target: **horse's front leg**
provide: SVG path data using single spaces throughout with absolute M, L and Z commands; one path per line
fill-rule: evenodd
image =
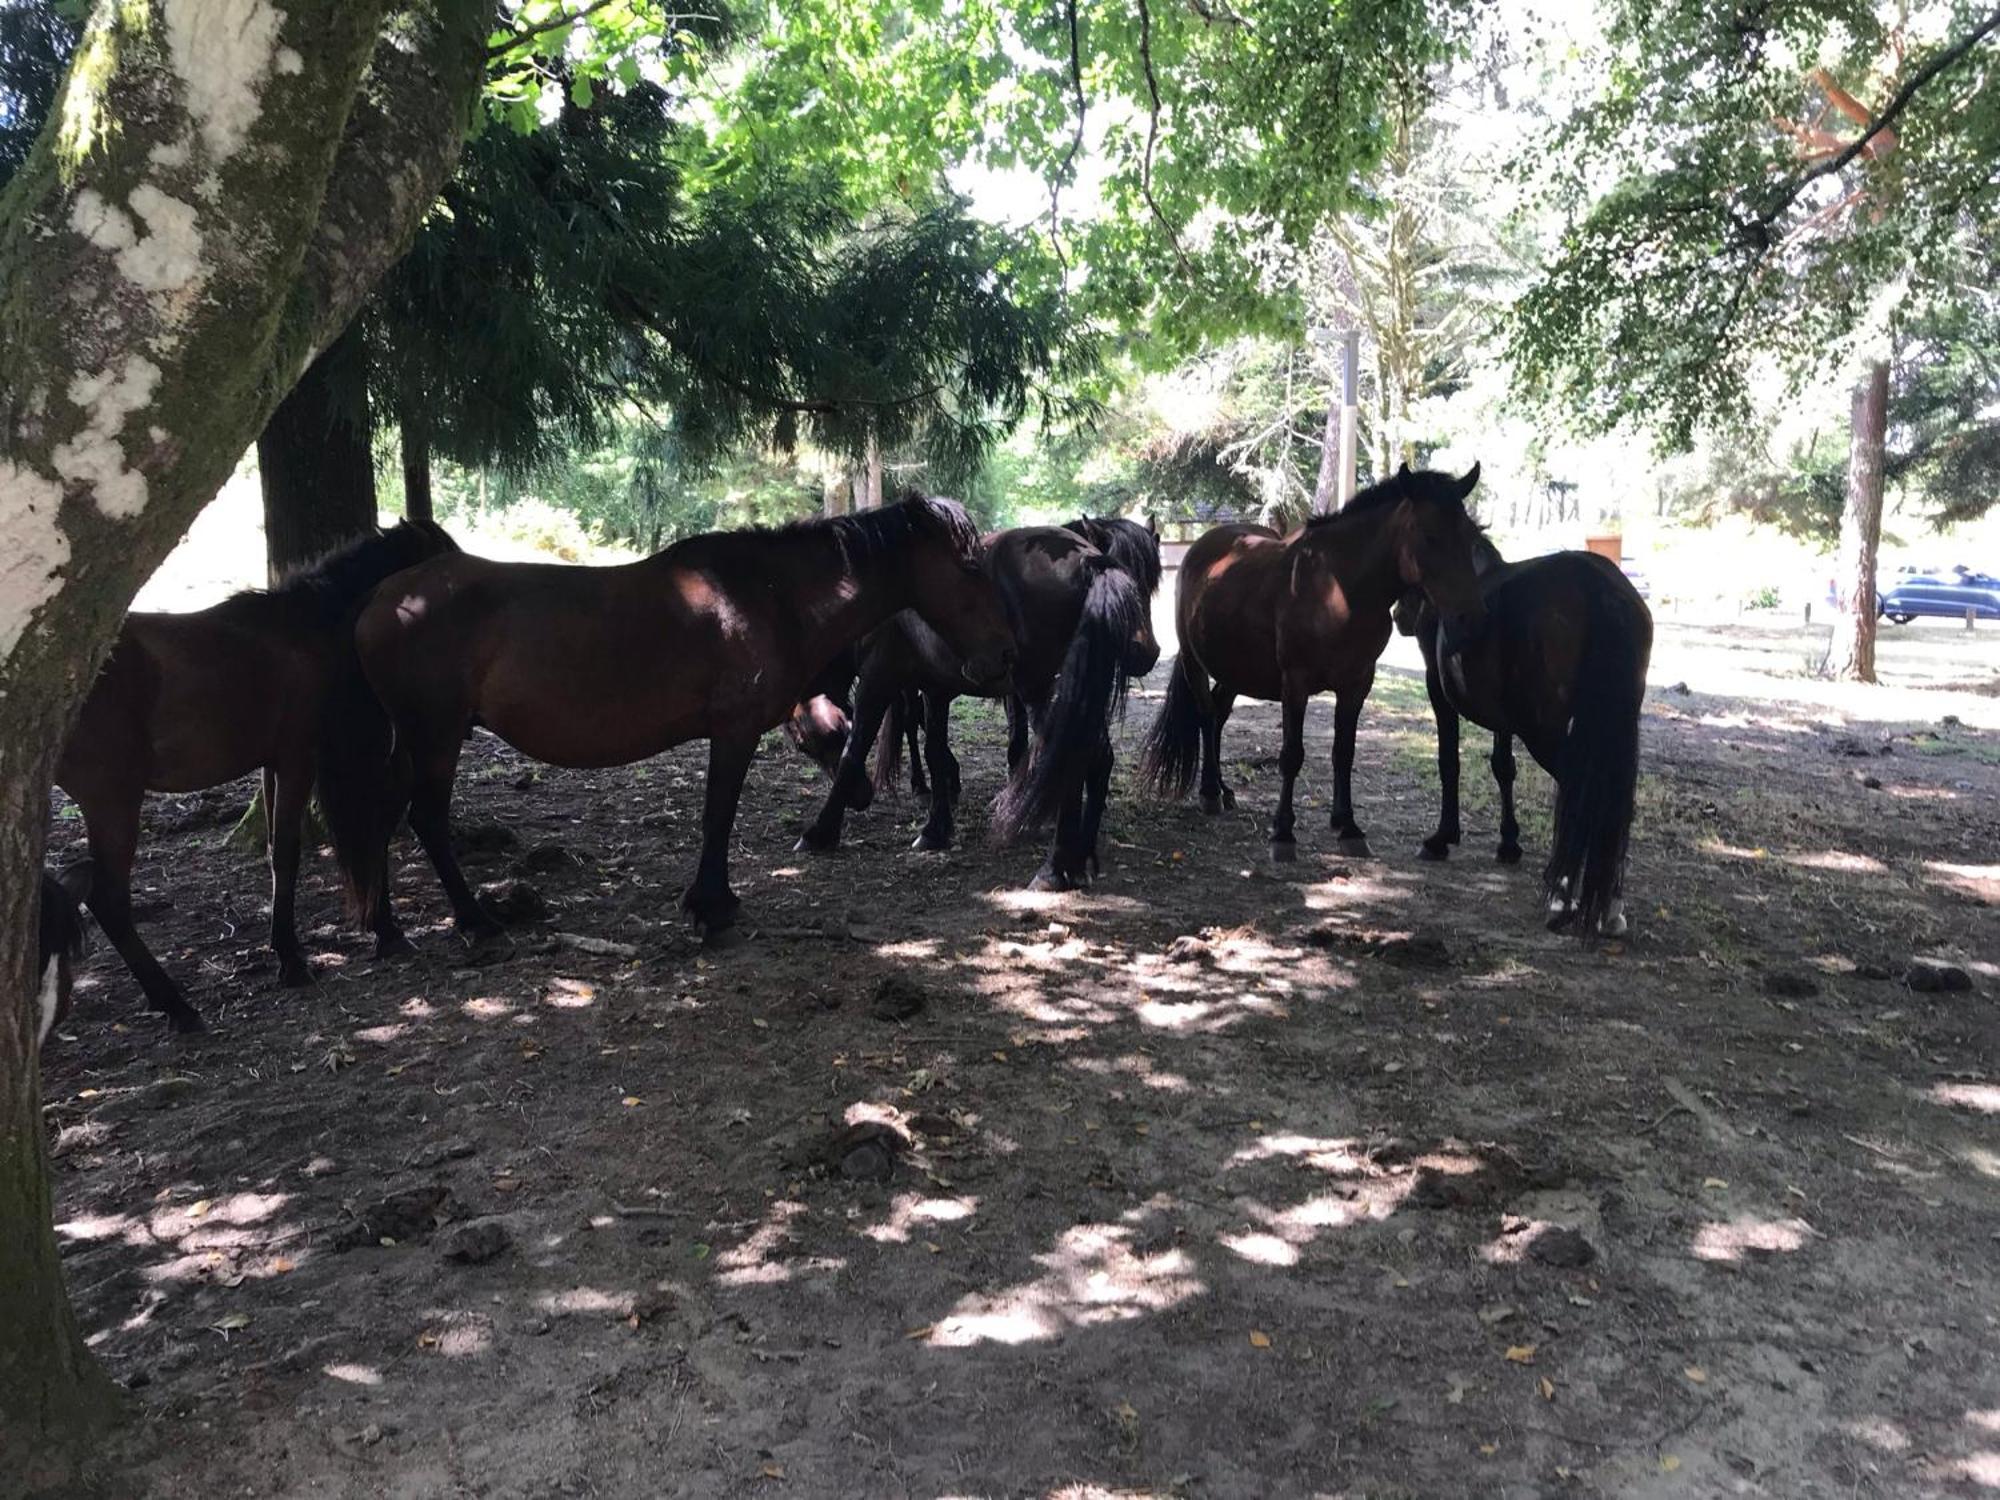
M 1005 710 L 1008 728 L 1007 766 L 1010 778 L 1027 754 L 1032 724 L 1032 716 L 1025 699 L 1017 692 L 1010 691 L 1005 700 Z
M 928 701 L 925 694 L 912 690 L 905 693 L 899 720 L 907 745 L 906 752 L 910 770 L 910 787 L 913 797 L 928 798 L 931 794 L 931 783 L 927 775 L 920 732 L 924 718 L 928 711 Z
M 278 958 L 281 984 L 292 988 L 309 983 L 313 977 L 297 936 L 295 920 L 296 887 L 301 851 L 301 831 L 312 780 L 310 770 L 295 763 L 278 768 L 267 768 L 263 777 L 264 801 L 267 824 L 267 848 L 272 880 L 271 944 Z
M 1090 852 L 1083 833 L 1085 822 L 1083 789 L 1080 785 L 1066 796 L 1058 810 L 1054 838 L 1048 855 L 1042 867 L 1029 883 L 1028 889 L 1035 891 L 1066 891 L 1088 885 Z
M 855 715 L 848 740 L 819 813 L 794 844 L 797 851 L 832 852 L 840 846 L 845 812 L 849 806 L 865 807 L 873 796 L 866 763 L 897 688 L 887 687 L 864 671 L 857 684 Z
M 1366 836 L 1354 817 L 1351 783 L 1359 717 L 1373 678 L 1372 665 L 1366 676 L 1336 691 L 1335 733 L 1332 754 L 1335 785 L 1334 803 L 1330 813 L 1330 825 L 1336 836 L 1338 849 L 1344 855 L 1360 858 L 1373 857 Z
M 928 690 L 923 696 L 926 716 L 924 737 L 932 787 L 928 818 L 911 848 L 919 850 L 942 850 L 950 847 L 954 837 L 955 809 L 959 797 L 960 779 L 958 763 L 949 746 L 951 695 Z
M 1310 693 L 1287 680 L 1282 704 L 1283 738 L 1280 758 L 1281 788 L 1279 801 L 1271 823 L 1270 836 L 1271 856 L 1275 862 L 1290 862 L 1296 858 L 1294 799 L 1295 782 L 1304 762 L 1303 725 Z
M 1086 772 L 1083 824 L 1083 846 L 1088 857 L 1090 872 L 1093 878 L 1101 872 L 1099 853 L 1100 830 L 1106 806 L 1114 759 L 1114 753 L 1108 731 L 1100 741 Z
M 454 921 L 461 935 L 476 944 L 500 935 L 502 925 L 478 903 L 456 855 L 450 831 L 450 810 L 457 764 L 465 733 L 463 725 L 428 724 L 412 736 L 412 783 L 409 822 L 438 876 L 454 914 Z
M 165 1014 L 171 1032 L 198 1033 L 207 1029 L 199 1013 L 187 1002 L 179 986 L 158 964 L 138 933 L 131 914 L 130 876 L 136 854 L 142 792 L 136 787 L 129 792 L 78 800 L 83 807 L 91 855 L 88 893 L 83 900 L 141 988 L 151 1009 Z
M 730 738 L 712 737 L 703 813 L 703 840 L 695 877 L 682 896 L 681 907 L 689 913 L 707 943 L 721 945 L 736 922 L 741 903 L 730 888 L 728 878 L 729 843 L 745 777 L 756 749 L 756 736 Z
M 1501 804 L 1500 844 L 1497 853 L 1498 862 L 1510 865 L 1520 863 L 1523 853 L 1519 839 L 1520 832 L 1516 814 L 1514 793 L 1516 770 L 1512 733 L 1500 732 L 1495 734 L 1490 763 L 1499 792 Z
M 1441 862 L 1449 857 L 1451 846 L 1460 843 L 1462 836 L 1460 817 L 1460 716 L 1445 694 L 1435 662 L 1426 652 L 1426 686 L 1435 719 L 1437 742 L 1437 762 L 1440 792 L 1440 814 L 1437 830 L 1420 845 L 1419 859 Z

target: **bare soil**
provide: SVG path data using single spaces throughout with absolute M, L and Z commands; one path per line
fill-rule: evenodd
M 338 918 L 324 858 L 301 891 L 320 981 L 287 993 L 263 944 L 263 874 L 222 840 L 248 789 L 153 801 L 139 876 L 150 937 L 216 1030 L 169 1042 L 103 945 L 44 1073 L 68 1279 L 99 1356 L 134 1393 L 135 1427 L 97 1492 L 154 1496 L 1952 1496 L 2000 1490 L 2000 735 L 1934 714 L 1886 723 L 1817 706 L 1659 690 L 1649 699 L 1628 942 L 1581 944 L 1543 931 L 1531 865 L 1546 842 L 1547 780 L 1523 774 L 1529 867 L 1498 867 L 1483 735 L 1467 735 L 1467 846 L 1442 867 L 1412 857 L 1436 812 L 1421 685 L 1386 671 L 1363 725 L 1358 798 L 1378 859 L 1340 860 L 1324 834 L 1330 707 L 1314 707 L 1297 865 L 1268 864 L 1262 826 L 1275 795 L 1275 712 L 1245 704 L 1226 739 L 1240 807 L 1218 819 L 1136 798 L 1122 758 L 1101 882 L 1086 895 L 1021 895 L 1038 851 L 986 846 L 981 811 L 1002 769 L 1000 725 L 962 709 L 963 847 L 940 856 L 906 850 L 922 811 L 907 798 L 856 817 L 837 857 L 788 852 L 824 783 L 775 741 L 755 765 L 735 846 L 749 942 L 706 954 L 675 918 L 698 827 L 701 746 L 614 773 L 540 769 L 484 737 L 469 748 L 458 807 L 484 879 L 525 879 L 553 909 L 498 953 L 468 954 L 413 846 L 400 881 L 421 958 L 381 964 Z M 1962 964 L 1971 992 L 1916 992 L 1903 981 L 1914 954 Z M 58 825 L 56 859 L 82 851 L 74 813 Z M 1140 694 L 1125 733 L 1129 747 L 1157 702 Z

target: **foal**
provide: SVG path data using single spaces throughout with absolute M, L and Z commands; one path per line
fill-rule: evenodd
M 140 939 L 130 912 L 130 875 L 136 854 L 142 801 L 146 791 L 196 791 L 231 781 L 261 767 L 272 885 L 271 941 L 285 986 L 303 985 L 312 977 L 295 931 L 294 907 L 303 815 L 326 745 L 345 728 L 328 709 L 330 692 L 343 674 L 352 611 L 382 580 L 428 558 L 458 550 L 448 534 L 430 522 L 404 521 L 294 571 L 269 590 L 247 590 L 201 612 L 130 614 L 65 746 L 54 780 L 83 810 L 91 855 L 85 903 L 142 988 L 151 1008 L 164 1013 L 173 1032 L 201 1032 L 205 1024 Z

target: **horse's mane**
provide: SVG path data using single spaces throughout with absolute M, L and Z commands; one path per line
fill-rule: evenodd
M 1124 517 L 1081 517 L 1064 528 L 1085 537 L 1107 555 L 1115 566 L 1138 582 L 1149 598 L 1156 594 L 1162 578 L 1162 563 L 1157 538 L 1149 528 Z
M 710 534 L 718 541 L 750 539 L 816 539 L 831 536 L 847 563 L 859 564 L 900 550 L 932 528 L 940 529 L 951 540 L 962 559 L 975 562 L 980 556 L 980 533 L 959 501 L 913 494 L 898 502 L 833 518 L 810 517 L 776 527 L 751 527 Z
M 288 568 L 270 589 L 243 589 L 223 602 L 220 608 L 260 609 L 272 601 L 311 604 L 314 614 L 325 623 L 336 622 L 386 578 L 437 555 L 461 551 L 449 533 L 432 521 L 406 519 L 392 527 L 374 529 L 370 534 L 341 545 L 312 560 Z
M 1393 506 L 1406 498 L 1414 501 L 1441 500 L 1449 497 L 1438 489 L 1439 483 L 1450 483 L 1450 476 L 1425 470 L 1400 473 L 1357 492 L 1348 502 L 1333 512 L 1310 517 L 1305 524 L 1307 530 L 1329 526 L 1348 520 L 1373 514 Z M 1477 531 L 1482 531 L 1477 521 L 1460 501 L 1452 501 Z

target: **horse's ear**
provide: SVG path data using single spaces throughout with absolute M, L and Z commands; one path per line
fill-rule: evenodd
M 1406 479 L 1410 477 L 1412 472 L 1408 464 L 1407 459 L 1399 465 L 1396 476 L 1399 479 Z
M 1478 485 L 1481 470 L 1479 464 L 1476 460 L 1471 469 L 1453 485 L 1454 497 L 1462 502 L 1467 498 Z
M 1155 514 L 1149 513 L 1146 518 L 1149 532 L 1156 541 L 1160 535 L 1158 519 Z

